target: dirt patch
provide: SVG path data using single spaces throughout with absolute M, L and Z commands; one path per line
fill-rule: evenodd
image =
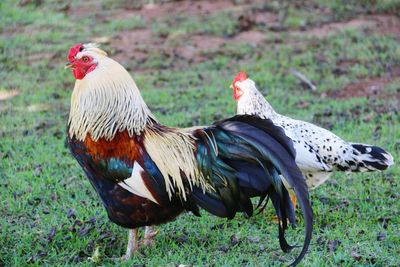
M 140 63 L 146 59 L 151 52 L 162 47 L 162 40 L 156 36 L 154 36 L 150 30 L 146 29 L 139 29 L 141 30 L 126 31 L 122 32 L 115 37 L 112 43 L 112 47 L 116 48 L 115 55 L 112 56 L 116 60 L 123 63 L 125 61 L 134 59 Z
M 345 22 L 338 22 L 330 23 L 314 27 L 309 28 L 304 31 L 300 31 L 296 30 L 291 32 L 295 34 L 308 35 L 314 37 L 320 38 L 324 38 L 328 36 L 333 34 L 342 32 L 346 30 L 353 29 L 361 29 L 366 31 L 370 31 L 378 34 L 390 36 L 394 37 L 400 40 L 400 18 L 396 16 L 392 15 L 370 15 L 366 16 L 362 16 Z
M 226 43 L 226 39 L 221 37 L 206 35 L 196 35 L 192 36 L 189 36 L 188 41 L 185 43 L 188 43 L 196 48 L 201 51 L 210 51 L 215 50 L 219 48 Z
M 243 31 L 247 31 L 258 27 L 266 29 L 270 29 L 277 28 L 279 24 L 278 14 L 268 11 L 264 11 L 256 10 L 242 6 L 240 9 L 239 15 L 237 18 L 237 29 L 239 32 Z
M 256 24 L 268 26 L 279 26 L 279 22 L 278 15 L 275 13 L 267 11 L 256 11 L 251 15 L 254 20 Z
M 163 3 L 155 4 L 146 4 L 139 8 L 127 6 L 123 9 L 119 9 L 114 11 L 110 18 L 111 19 L 125 19 L 129 18 L 133 16 L 139 16 L 148 21 L 157 19 L 158 18 L 173 17 L 178 16 L 183 14 L 186 16 L 203 16 L 212 14 L 218 12 L 231 9 L 236 7 L 231 1 L 227 0 L 223 0 L 219 1 L 180 1 Z
M 152 55 L 157 53 L 172 59 L 175 63 L 175 58 L 178 60 L 184 60 L 193 63 L 201 62 L 207 59 L 209 54 L 214 52 L 224 45 L 228 40 L 222 37 L 207 35 L 190 35 L 178 32 L 169 36 L 161 36 L 147 28 L 137 30 L 125 31 L 118 34 L 113 40 L 111 46 L 116 49 L 115 59 L 121 62 L 134 59 L 138 64 L 143 63 Z M 113 12 L 111 19 L 125 19 L 134 16 L 139 16 L 146 21 L 155 20 L 159 18 L 175 17 L 183 14 L 186 16 L 204 16 L 221 11 L 225 11 L 236 7 L 231 1 L 224 0 L 220 1 L 198 1 L 194 2 L 188 1 L 184 1 L 155 4 L 147 4 L 138 9 L 129 9 L 129 6 L 124 9 Z
M 376 21 L 368 18 L 359 18 L 344 22 L 338 22 L 326 24 L 321 26 L 315 27 L 310 28 L 304 31 L 294 31 L 291 33 L 306 35 L 319 38 L 324 38 L 330 35 L 335 34 L 351 29 L 367 28 L 371 28 L 376 26 Z
M 339 99 L 346 99 L 358 97 L 373 97 L 373 96 L 385 99 L 392 98 L 394 97 L 400 101 L 400 92 L 396 92 L 392 93 L 384 92 L 384 86 L 389 83 L 396 79 L 400 76 L 400 66 L 395 66 L 390 72 L 383 76 L 379 77 L 362 79 L 357 82 L 349 84 L 340 90 L 332 91 L 328 92 L 327 95 L 332 98 Z
M 179 46 L 174 49 L 174 54 L 192 63 L 199 63 L 204 61 L 208 59 L 212 54 L 218 50 L 227 42 L 224 38 L 220 37 L 205 35 L 195 35 L 193 36 L 189 36 L 187 40 L 184 44 Z
M 96 3 L 91 1 L 83 1 L 78 4 L 75 4 L 67 5 L 64 11 L 68 16 L 79 17 L 84 17 L 89 15 L 90 14 L 98 14 L 102 13 L 103 9 L 102 5 L 100 3 Z
M 186 61 L 190 63 L 200 63 L 212 57 L 217 52 L 224 48 L 225 44 L 230 43 L 238 43 L 249 44 L 256 46 L 264 42 L 267 37 L 264 32 L 252 30 L 241 32 L 232 37 L 222 37 L 204 34 L 194 35 L 189 35 L 183 34 L 179 36 L 175 36 L 161 37 L 147 29 L 141 29 L 139 30 L 125 31 L 116 36 L 111 44 L 115 51 L 114 59 L 122 63 L 129 60 L 134 60 L 139 63 L 145 62 L 149 56 L 157 53 L 165 55 L 169 58 Z
M 118 35 L 112 45 L 116 50 L 116 54 L 114 57 L 117 61 L 124 62 L 124 60 L 134 60 L 139 63 L 144 62 L 152 55 L 156 53 L 166 56 L 168 58 L 173 58 L 173 61 L 182 60 L 192 63 L 198 63 L 207 60 L 211 55 L 222 47 L 227 41 L 225 38 L 207 35 L 191 35 L 171 36 L 168 38 L 158 36 L 147 29 L 141 29 L 122 33 Z
M 175 16 L 181 14 L 185 14 L 185 16 L 191 16 L 196 15 L 198 16 L 207 15 L 234 7 L 233 1 L 224 0 L 219 1 L 195 1 L 197 2 L 185 1 L 173 2 L 162 4 L 153 4 L 145 5 L 139 12 L 142 17 L 152 19 L 158 17 L 167 15 L 170 16 Z
M 265 41 L 267 37 L 265 32 L 257 31 L 243 31 L 245 32 L 241 32 L 232 38 L 233 41 L 240 43 L 246 43 L 254 45 L 258 45 Z
M 376 28 L 375 32 L 380 33 L 378 34 L 388 35 L 394 37 L 399 40 L 400 40 L 400 18 L 396 16 L 390 15 L 375 15 L 377 16 L 372 16 L 370 17 L 376 21 Z

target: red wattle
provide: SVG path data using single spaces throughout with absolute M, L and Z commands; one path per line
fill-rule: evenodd
M 87 74 L 94 70 L 97 66 L 97 64 L 93 64 L 93 66 L 92 64 L 86 72 L 86 74 Z
M 243 92 L 242 91 L 238 89 L 234 89 L 234 93 L 233 96 L 235 100 L 239 100 L 242 95 L 243 95 Z
M 80 70 L 76 68 L 75 67 L 72 71 L 75 78 L 75 79 L 80 80 L 84 78 L 85 77 L 85 73 L 80 71 Z
M 76 79 L 80 80 L 84 78 L 85 76 L 96 68 L 97 64 L 93 64 L 89 66 L 82 66 L 77 63 L 74 68 L 73 70 L 73 74 L 75 78 Z

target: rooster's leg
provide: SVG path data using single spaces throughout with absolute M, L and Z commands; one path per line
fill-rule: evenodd
M 139 246 L 138 241 L 138 229 L 136 228 L 134 229 L 130 229 L 128 233 L 128 242 L 126 254 L 122 257 L 123 260 L 127 260 L 131 258 L 132 254 L 135 253 Z
M 148 245 L 153 245 L 155 242 L 154 238 L 159 232 L 158 230 L 156 231 L 153 226 L 146 226 L 145 229 L 145 233 L 143 241 L 143 245 L 147 246 Z
M 289 193 L 292 204 L 293 204 L 294 210 L 296 210 L 296 205 L 297 199 L 295 194 L 294 191 L 290 191 Z
M 291 201 L 293 205 L 294 210 L 296 211 L 296 207 L 297 199 L 294 191 L 292 189 L 287 191 L 289 191 L 289 196 Z M 276 223 L 279 223 L 279 218 L 275 215 L 274 217 L 273 215 L 272 221 Z

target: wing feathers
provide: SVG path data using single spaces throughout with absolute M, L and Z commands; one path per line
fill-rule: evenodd
M 150 191 L 147 187 L 144 181 L 142 176 L 144 172 L 143 168 L 136 162 L 135 162 L 131 176 L 127 179 L 124 180 L 117 184 L 121 185 L 120 186 L 134 194 L 144 198 L 146 198 L 152 201 L 157 204 L 159 204 L 158 202 Z

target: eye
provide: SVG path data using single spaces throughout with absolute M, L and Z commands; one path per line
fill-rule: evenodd
M 85 63 L 89 62 L 90 58 L 87 56 L 83 56 L 82 59 L 83 62 Z

